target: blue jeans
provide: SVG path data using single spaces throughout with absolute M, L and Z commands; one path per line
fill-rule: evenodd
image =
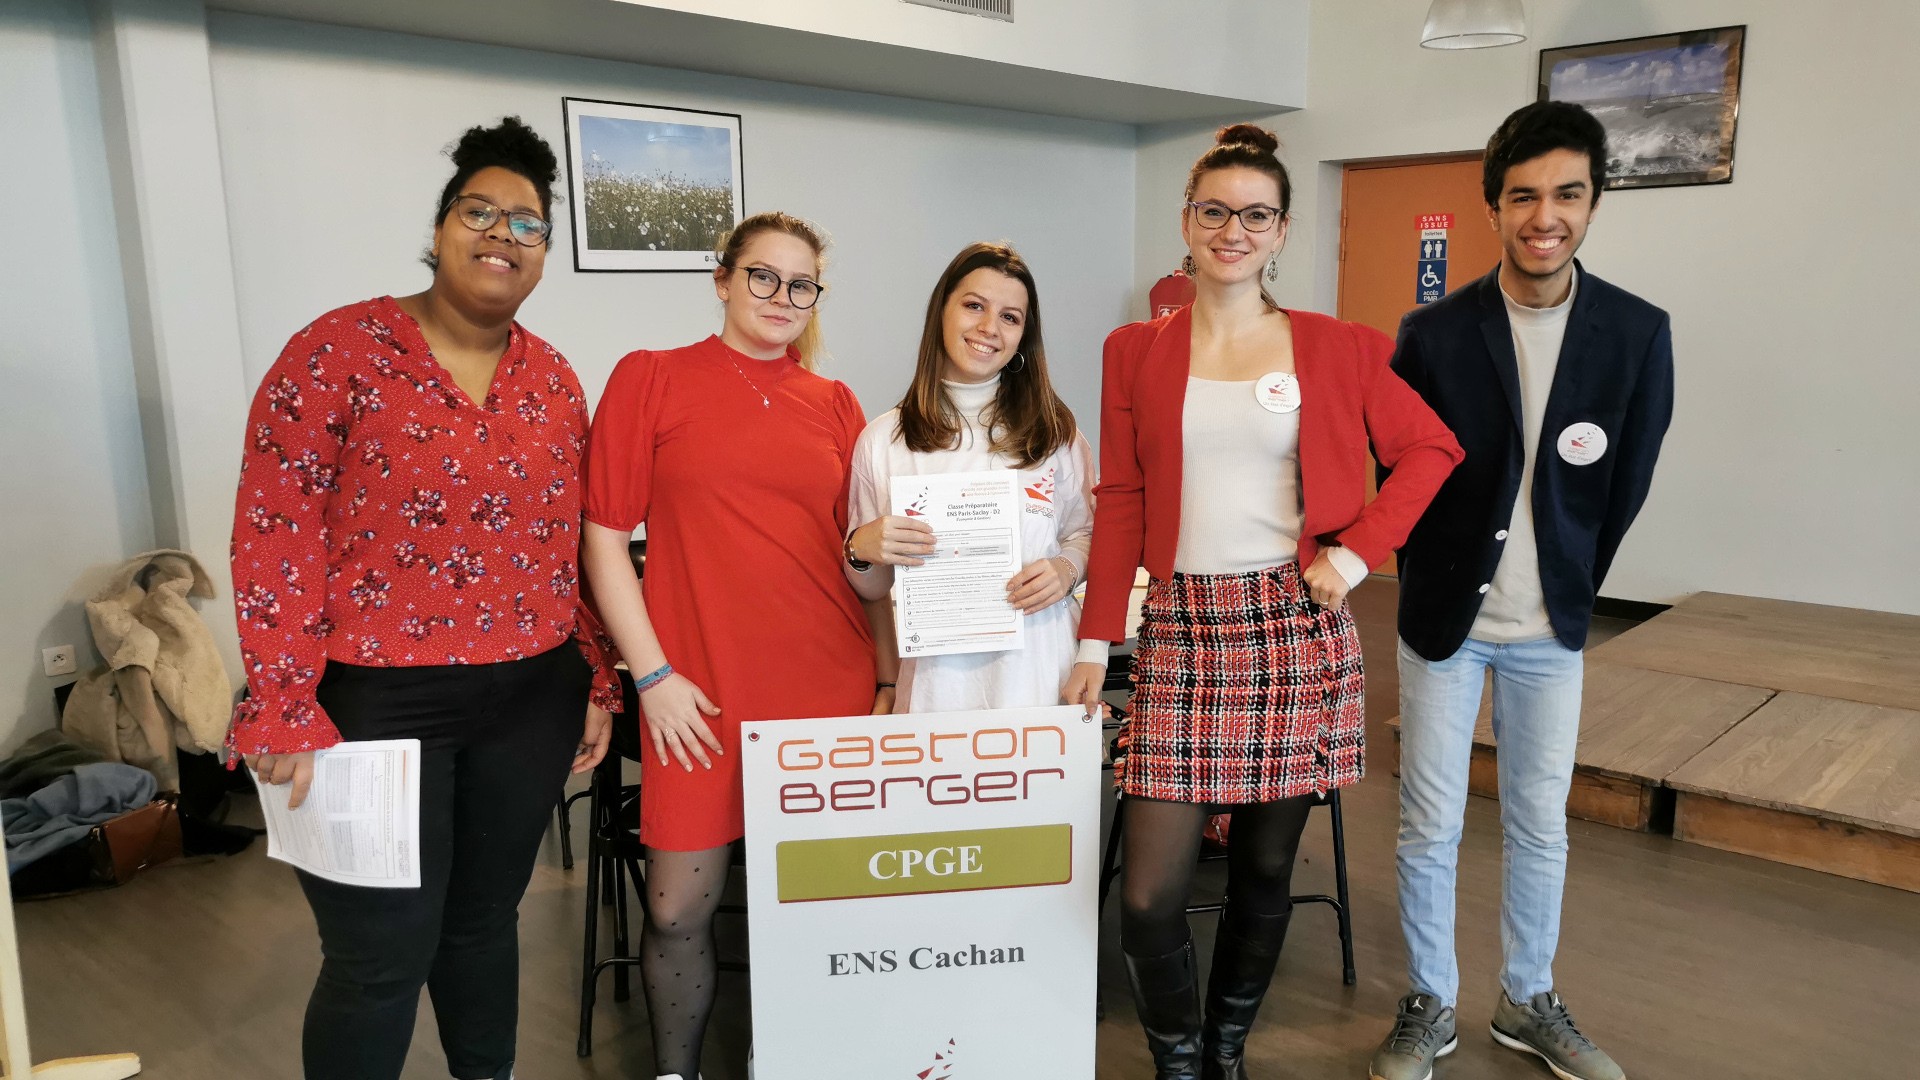
M 1446 661 L 1425 661 L 1402 640 L 1398 648 L 1401 720 L 1401 821 L 1397 849 L 1399 899 L 1412 988 L 1455 1005 L 1460 981 L 1454 943 L 1456 866 L 1467 796 L 1473 735 L 1487 670 L 1493 673 L 1493 714 L 1503 835 L 1502 931 L 1502 985 L 1510 999 L 1522 1002 L 1553 987 L 1552 962 L 1557 945 L 1568 848 L 1566 810 L 1578 733 L 1583 677 L 1583 655 L 1551 639 L 1502 645 L 1470 639 Z

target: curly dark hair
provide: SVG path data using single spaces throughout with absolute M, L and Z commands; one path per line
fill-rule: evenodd
M 1581 105 L 1563 101 L 1541 101 L 1524 106 L 1508 116 L 1489 140 L 1483 164 L 1483 195 L 1488 206 L 1497 208 L 1508 169 L 1561 148 L 1585 154 L 1588 159 L 1593 204 L 1597 206 L 1603 188 L 1607 164 L 1606 132 L 1600 121 Z
M 436 229 L 449 209 L 451 204 L 475 174 L 489 167 L 502 167 L 525 178 L 533 185 L 539 196 L 542 216 L 551 220 L 554 186 L 559 178 L 559 162 L 550 145 L 517 116 L 506 116 L 494 127 L 473 126 L 445 151 L 455 165 L 455 172 L 442 189 L 433 221 Z M 422 260 L 430 269 L 437 270 L 438 262 L 429 249 Z M 545 244 L 551 248 L 552 235 L 550 231 Z

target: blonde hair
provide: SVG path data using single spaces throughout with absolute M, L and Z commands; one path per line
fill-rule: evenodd
M 766 232 L 781 232 L 800 240 L 810 247 L 816 258 L 816 274 L 823 273 L 827 240 L 817 227 L 801 218 L 781 211 L 769 211 L 746 217 L 726 236 L 717 253 L 721 265 L 714 272 L 717 280 L 731 271 L 752 239 Z M 817 371 L 825 354 L 820 312 L 816 306 L 803 330 L 794 343 L 802 366 L 809 371 Z

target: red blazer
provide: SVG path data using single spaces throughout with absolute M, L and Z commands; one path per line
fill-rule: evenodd
M 1343 545 L 1377 567 L 1399 546 L 1464 454 L 1456 440 L 1424 400 L 1388 368 L 1394 342 L 1376 330 L 1315 313 L 1291 311 L 1295 365 L 1302 396 L 1299 457 L 1305 508 L 1298 554 L 1301 567 L 1310 566 L 1323 546 Z M 1190 369 L 1191 306 L 1153 320 L 1120 327 L 1105 344 L 1100 449 L 1101 465 L 1080 638 L 1123 641 L 1130 590 L 1139 565 L 1161 580 L 1172 575 L 1180 523 L 1184 400 Z M 1368 442 L 1391 474 L 1372 504 L 1365 502 Z

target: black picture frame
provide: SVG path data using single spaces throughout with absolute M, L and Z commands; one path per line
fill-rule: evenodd
M 745 216 L 742 116 L 732 113 L 563 96 L 562 107 L 566 149 L 567 210 L 572 229 L 575 272 L 710 273 L 716 264 L 718 243 Z
M 1606 190 L 1732 183 L 1746 27 L 1740 25 L 1544 49 L 1539 54 L 1537 100 L 1569 100 L 1589 108 L 1608 130 Z

